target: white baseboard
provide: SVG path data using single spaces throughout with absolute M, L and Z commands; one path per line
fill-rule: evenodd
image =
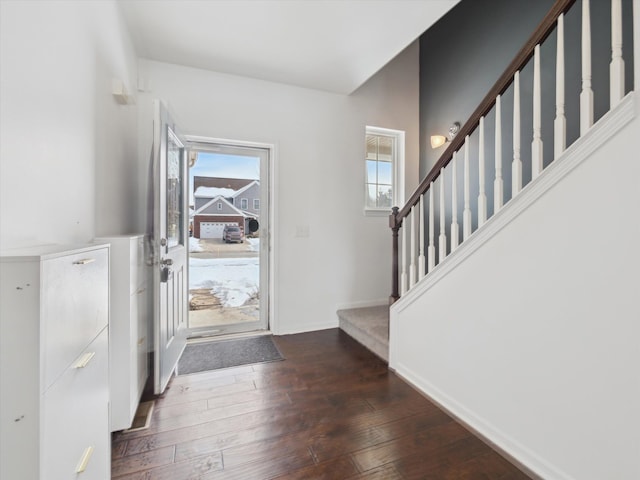
M 388 297 L 383 299 L 369 300 L 352 302 L 344 304 L 340 304 L 336 307 L 336 311 L 338 310 L 342 310 L 356 308 L 361 308 L 381 306 L 388 305 L 389 303 Z
M 491 445 L 508 459 L 535 478 L 551 480 L 575 480 L 574 478 L 547 462 L 541 457 L 518 442 L 483 418 L 473 412 L 440 390 L 428 381 L 405 366 L 400 362 L 393 366 L 394 372 L 453 417 L 479 436 L 487 443 Z
M 313 324 L 306 324 L 299 328 L 295 326 L 278 330 L 277 335 L 288 335 L 292 334 L 305 333 L 315 331 L 337 328 L 339 327 L 338 319 L 337 318 L 329 322 L 325 322 Z

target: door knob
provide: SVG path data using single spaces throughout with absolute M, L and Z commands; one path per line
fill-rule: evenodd
M 166 258 L 161 260 L 162 265 L 167 266 L 172 266 L 173 262 L 174 261 L 170 258 Z

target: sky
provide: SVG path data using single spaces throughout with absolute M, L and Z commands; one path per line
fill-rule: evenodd
M 259 179 L 260 170 L 259 157 L 242 156 L 217 153 L 203 152 L 198 152 L 197 160 L 195 165 L 189 169 L 189 188 L 190 204 L 194 204 L 193 195 L 193 180 L 194 176 L 203 176 L 229 178 Z

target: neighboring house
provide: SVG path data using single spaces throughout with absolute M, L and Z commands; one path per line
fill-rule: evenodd
M 194 191 L 198 190 L 201 187 L 227 188 L 238 191 L 253 181 L 252 179 L 243 179 L 219 177 L 199 176 L 194 176 L 193 185 Z
M 247 233 L 249 229 L 248 224 L 250 219 L 259 219 L 260 205 L 260 183 L 256 180 L 231 179 L 207 177 L 194 177 L 194 192 L 195 210 L 193 214 L 193 236 L 197 238 L 221 238 L 224 226 L 230 224 L 238 225 Z

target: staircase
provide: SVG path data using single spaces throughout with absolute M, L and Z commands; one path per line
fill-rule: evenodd
M 389 355 L 389 308 L 387 305 L 379 306 L 338 310 L 337 313 L 339 320 L 339 327 L 349 335 L 383 360 L 388 363 Z
M 605 478 L 640 478 L 640 464 L 637 453 L 640 442 L 640 389 L 638 385 L 640 310 L 637 295 L 640 284 L 640 223 L 638 219 L 640 164 L 640 99 L 637 90 L 640 68 L 632 55 L 640 50 L 640 35 L 632 27 L 640 28 L 640 0 L 615 0 L 606 1 L 611 13 L 591 18 L 591 0 L 558 0 L 514 60 L 494 85 L 402 208 L 394 208 L 390 219 L 392 246 L 391 306 L 339 310 L 339 327 L 390 364 L 391 369 L 538 478 L 599 480 Z M 608 43 L 604 57 L 592 54 L 591 27 L 600 28 L 593 41 Z M 594 112 L 594 99 L 608 99 L 608 110 Z M 580 64 L 565 63 L 565 47 L 574 58 L 580 50 Z M 629 69 L 635 74 L 635 88 L 623 79 Z M 622 42 L 623 32 L 634 33 L 632 44 Z M 592 82 L 592 62 L 595 78 L 609 78 L 609 82 Z M 555 104 L 555 108 L 542 109 L 545 102 Z M 526 116 L 520 106 L 531 106 Z M 555 44 L 542 46 L 550 38 Z

